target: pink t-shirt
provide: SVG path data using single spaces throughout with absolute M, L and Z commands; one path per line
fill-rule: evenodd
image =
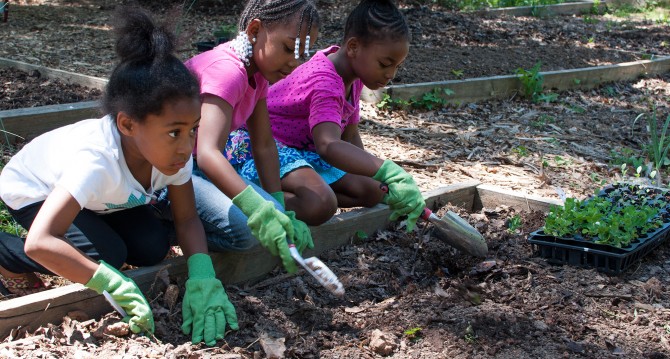
M 301 149 L 315 150 L 312 129 L 317 125 L 324 122 L 333 122 L 339 124 L 343 132 L 347 125 L 359 123 L 360 118 L 359 101 L 363 84 L 359 78 L 353 83 L 351 93 L 351 102 L 345 98 L 345 89 L 343 80 L 338 74 L 332 62 L 327 58 L 328 54 L 336 52 L 340 47 L 332 46 L 318 52 L 307 62 L 299 66 L 286 78 L 272 85 L 268 91 L 267 102 L 273 134 L 277 140 L 288 146 Z
M 230 41 L 193 57 L 184 63 L 199 80 L 201 97 L 207 94 L 215 95 L 226 101 L 233 107 L 232 120 L 230 131 L 234 131 L 244 124 L 251 115 L 258 101 L 267 97 L 268 82 L 259 71 L 253 77 L 254 86 L 250 85 L 246 70 L 242 61 L 238 59 L 231 47 Z

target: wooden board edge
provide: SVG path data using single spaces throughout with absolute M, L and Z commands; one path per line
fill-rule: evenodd
M 0 57 L 0 67 L 12 67 L 26 72 L 37 71 L 43 76 L 53 79 L 57 79 L 69 83 L 76 84 L 87 87 L 104 90 L 108 81 L 106 78 L 102 78 L 61 70 L 10 59 Z
M 499 188 L 489 184 L 482 184 L 477 187 L 477 193 L 473 210 L 477 211 L 483 208 L 494 208 L 501 205 L 505 205 L 520 211 L 540 211 L 547 212 L 551 205 L 563 205 L 560 200 L 552 198 L 548 198 L 531 195 L 527 195 L 504 189 Z
M 59 127 L 71 124 L 84 119 L 100 117 L 99 105 L 99 101 L 87 101 L 85 102 L 66 104 L 42 106 L 32 108 L 28 108 L 0 111 L 0 129 L 4 131 L 4 135 L 0 136 L 0 141 L 11 145 L 20 140 L 29 140 L 44 133 Z

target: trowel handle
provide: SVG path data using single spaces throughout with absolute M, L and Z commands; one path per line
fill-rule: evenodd
M 425 207 L 420 217 L 425 220 L 428 221 L 433 213 L 428 207 Z M 389 188 L 387 184 L 382 182 L 379 187 L 384 193 L 388 193 L 389 192 Z
M 433 212 L 427 207 L 425 207 L 420 217 L 425 220 L 428 221 L 430 220 L 431 216 L 433 216 Z

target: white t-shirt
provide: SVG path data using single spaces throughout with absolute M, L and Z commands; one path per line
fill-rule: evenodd
M 30 204 L 45 200 L 56 186 L 65 189 L 77 200 L 81 207 L 100 213 L 108 213 L 151 203 L 155 199 L 154 192 L 169 185 L 180 185 L 186 183 L 191 177 L 193 162 L 191 157 L 187 164 L 174 175 L 168 177 L 153 167 L 151 179 L 151 188 L 145 189 L 132 175 L 126 163 L 121 147 L 120 135 L 113 120 L 109 115 L 101 119 L 89 119 L 50 131 L 34 139 L 19 151 L 6 165 L 0 175 L 0 197 L 11 209 L 19 209 Z

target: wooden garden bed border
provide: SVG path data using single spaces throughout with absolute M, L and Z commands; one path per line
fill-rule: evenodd
M 499 76 L 475 78 L 462 80 L 454 80 L 398 85 L 393 85 L 377 91 L 364 90 L 362 97 L 365 101 L 375 103 L 380 101 L 385 93 L 395 99 L 402 99 L 419 98 L 424 94 L 435 89 L 450 89 L 454 94 L 442 97 L 449 103 L 456 104 L 493 99 L 506 99 L 522 92 L 523 86 L 517 75 L 503 75 Z M 655 59 L 630 62 L 603 66 L 553 71 L 540 72 L 544 77 L 544 88 L 548 90 L 560 91 L 576 89 L 590 89 L 603 84 L 619 81 L 629 81 L 644 76 L 650 76 L 670 72 L 670 55 Z
M 68 312 L 80 310 L 86 313 L 92 318 L 97 318 L 113 310 L 103 297 L 79 284 L 75 284 L 57 288 L 43 292 L 0 302 L 0 338 L 5 338 L 14 330 L 33 330 L 48 323 L 58 324 Z M 466 182 L 441 188 L 424 193 L 428 207 L 437 208 L 447 203 L 477 211 L 483 206 L 490 207 L 505 205 L 521 210 L 532 210 L 547 211 L 550 204 L 559 204 L 557 200 L 547 199 L 534 196 L 527 196 L 476 182 Z M 390 213 L 387 206 L 380 205 L 374 208 L 357 210 L 340 214 L 321 226 L 312 227 L 312 234 L 318 246 L 315 250 L 309 250 L 305 253 L 306 257 L 317 255 L 325 251 L 352 243 L 359 230 L 369 235 L 387 226 Z M 218 253 L 212 254 L 217 273 L 226 285 L 254 282 L 262 278 L 280 263 L 278 259 L 259 247 L 255 250 L 243 253 Z M 184 279 L 188 273 L 184 259 L 180 257 L 167 260 L 159 265 L 129 271 L 125 273 L 133 279 L 143 291 L 147 292 L 155 281 L 158 272 L 165 269 L 171 276 Z

